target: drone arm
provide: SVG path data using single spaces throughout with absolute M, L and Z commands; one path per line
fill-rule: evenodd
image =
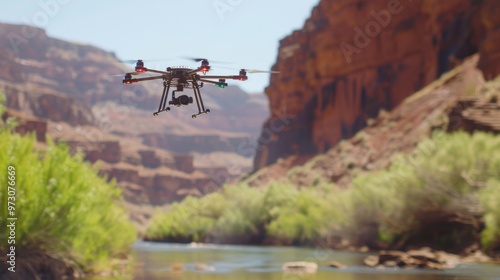
M 146 72 L 151 72 L 160 74 L 167 75 L 170 73 L 168 72 L 162 71 L 153 69 L 145 68 L 146 70 Z
M 163 74 L 162 76 L 147 77 L 141 78 L 128 79 L 124 79 L 123 81 L 124 85 L 126 83 L 132 83 L 144 81 L 160 79 L 164 78 Z
M 204 79 L 199 79 L 199 81 L 206 83 L 214 84 L 217 85 L 222 83 L 219 82 L 210 80 Z
M 242 77 L 238 75 L 229 75 L 231 76 L 227 75 L 229 76 L 203 76 L 204 79 L 231 79 L 238 80 Z

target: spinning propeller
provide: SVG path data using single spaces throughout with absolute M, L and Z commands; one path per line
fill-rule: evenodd
M 281 72 L 278 71 L 260 70 L 254 69 L 249 69 L 243 68 L 239 69 L 235 68 L 222 67 L 218 67 L 216 68 L 226 69 L 230 70 L 243 71 L 250 74 L 261 73 L 277 74 Z
M 189 57 L 182 57 L 182 58 L 196 62 L 202 62 L 204 61 L 209 62 L 209 61 L 214 63 L 221 64 L 232 64 L 232 62 L 223 61 L 213 60 L 205 58 Z
M 240 69 L 248 73 L 264 73 L 277 74 L 281 72 L 278 71 L 270 71 L 264 70 L 248 69 Z
M 172 59 L 166 58 L 161 58 L 159 59 L 140 59 L 122 60 L 118 60 L 121 62 L 126 64 L 130 64 L 137 63 L 139 60 L 148 62 L 159 61 L 168 61 Z

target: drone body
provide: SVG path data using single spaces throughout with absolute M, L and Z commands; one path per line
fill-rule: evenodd
M 248 80 L 247 73 L 276 73 L 273 71 L 265 71 L 241 69 L 238 75 L 228 75 L 214 76 L 206 75 L 211 69 L 207 59 L 193 59 L 198 62 L 201 62 L 201 66 L 195 69 L 187 67 L 169 67 L 164 71 L 157 70 L 144 67 L 144 63 L 141 59 L 136 62 L 135 72 L 125 74 L 122 84 L 132 84 L 143 81 L 158 80 L 163 80 L 163 84 L 164 88 L 158 110 L 152 114 L 155 116 L 162 112 L 171 110 L 167 105 L 170 88 L 173 88 L 171 99 L 168 104 L 174 106 L 184 106 L 192 104 L 195 100 L 198 108 L 198 113 L 192 115 L 192 118 L 196 118 L 199 115 L 209 113 L 210 109 L 205 109 L 200 91 L 205 83 L 213 84 L 218 87 L 223 88 L 227 87 L 226 79 L 244 81 Z M 159 75 L 139 78 L 133 78 L 132 75 L 136 75 L 147 72 L 154 73 Z M 183 93 L 185 89 L 191 89 L 194 93 L 194 98 L 185 94 L 175 95 L 181 92 Z

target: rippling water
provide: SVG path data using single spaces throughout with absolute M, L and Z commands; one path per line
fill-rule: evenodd
M 417 279 L 434 280 L 484 280 L 489 279 L 500 280 L 500 266 L 488 264 L 463 264 L 454 269 L 442 271 L 390 269 L 379 270 L 363 266 L 362 261 L 367 254 L 351 252 L 343 252 L 330 250 L 309 248 L 216 245 L 211 244 L 196 246 L 174 244 L 139 242 L 133 248 L 137 261 L 135 274 L 133 279 L 140 280 L 171 279 L 175 280 L 188 279 L 200 280 L 227 279 L 270 280 L 397 280 L 413 280 Z M 289 274 L 282 271 L 283 263 L 292 261 L 310 261 L 315 262 L 320 266 L 315 274 Z M 328 263 L 333 260 L 348 265 L 346 269 L 329 268 Z M 196 268 L 198 264 L 205 264 L 211 271 L 201 271 Z M 181 267 L 183 271 L 175 271 Z

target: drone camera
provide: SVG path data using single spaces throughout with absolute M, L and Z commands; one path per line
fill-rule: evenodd
M 171 101 L 169 101 L 169 105 L 179 106 L 183 105 L 187 105 L 193 103 L 193 97 L 189 97 L 186 95 L 182 95 L 178 97 L 173 97 Z

